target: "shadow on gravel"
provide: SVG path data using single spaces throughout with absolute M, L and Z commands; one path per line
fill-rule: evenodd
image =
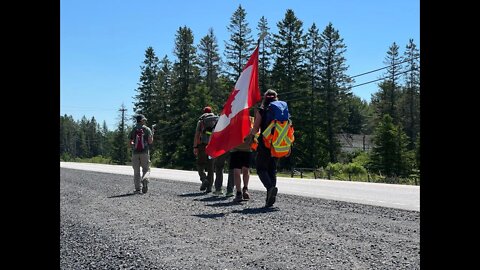
M 273 212 L 279 211 L 280 210 L 276 207 L 271 207 L 267 208 L 263 207 L 260 207 L 256 208 L 249 208 L 241 210 L 233 210 L 232 213 L 249 214 L 257 214 Z
M 206 206 L 215 207 L 225 207 L 237 205 L 241 205 L 241 203 L 235 202 L 234 202 L 231 200 L 230 200 L 226 202 L 219 202 L 211 204 L 207 204 Z M 221 200 L 226 200 L 229 198 L 224 198 Z
M 224 217 L 226 215 L 223 213 L 218 213 L 216 214 L 202 214 L 192 215 L 194 216 L 202 218 L 209 218 L 213 219 L 220 218 Z
M 178 196 L 183 197 L 196 197 L 200 196 L 205 195 L 205 192 L 196 192 L 194 193 L 186 193 L 178 195 Z
M 227 197 L 213 196 L 209 197 L 208 197 L 200 199 L 195 199 L 193 200 L 200 201 L 208 202 L 215 201 L 223 201 L 228 199 Z
M 108 197 L 106 198 L 115 198 L 124 197 L 131 196 L 135 195 L 133 192 L 132 193 L 128 193 L 119 195 L 116 195 Z

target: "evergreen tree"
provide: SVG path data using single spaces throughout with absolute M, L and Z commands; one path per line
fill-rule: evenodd
M 87 124 L 86 136 L 89 143 L 89 148 L 90 152 L 89 157 L 94 157 L 100 155 L 100 145 L 101 141 L 99 135 L 98 124 L 95 119 L 95 117 L 92 117 L 90 121 Z
M 321 60 L 322 64 L 320 72 L 321 76 L 321 95 L 325 105 L 322 115 L 325 119 L 324 126 L 326 132 L 327 142 L 327 149 L 330 162 L 335 163 L 340 150 L 340 146 L 336 135 L 343 132 L 342 128 L 347 122 L 348 113 L 347 102 L 348 95 L 351 95 L 351 87 L 352 79 L 345 74 L 348 68 L 344 54 L 346 51 L 346 46 L 343 42 L 343 38 L 340 38 L 339 31 L 335 29 L 330 22 L 321 35 L 322 40 L 324 41 L 321 50 Z
M 112 147 L 112 151 L 111 155 L 113 162 L 119 165 L 125 165 L 128 159 L 129 148 L 127 148 L 128 142 L 128 129 L 126 126 L 126 121 L 127 117 L 124 113 L 126 110 L 124 105 L 122 104 L 120 111 L 121 111 L 120 121 L 118 125 L 117 129 L 114 133 Z
M 307 88 L 308 88 L 310 92 L 308 96 L 309 108 L 308 112 L 309 126 L 305 129 L 306 137 L 310 142 L 310 147 L 305 148 L 308 154 L 312 163 L 309 167 L 317 168 L 326 161 L 320 157 L 325 155 L 322 150 L 321 145 L 325 145 L 325 139 L 320 128 L 321 118 L 319 117 L 321 112 L 319 108 L 324 107 L 324 101 L 319 98 L 319 93 L 321 82 L 320 74 L 322 65 L 320 52 L 323 45 L 323 41 L 317 28 L 314 22 L 310 28 L 309 28 L 305 38 L 306 45 L 305 56 L 305 63 L 308 82 Z
M 369 167 L 375 171 L 383 174 L 388 178 L 400 176 L 408 176 L 409 172 L 409 168 L 408 153 L 406 148 L 408 141 L 407 137 L 400 126 L 393 124 L 393 118 L 386 114 L 375 130 L 373 142 L 374 144 L 370 157 L 370 162 Z
M 259 32 L 258 39 L 262 33 L 266 33 L 265 37 L 260 41 L 259 46 L 259 67 L 258 65 L 259 73 L 259 86 L 261 93 L 265 93 L 270 87 L 270 79 L 271 69 L 270 71 L 271 63 L 271 57 L 272 53 L 271 51 L 272 43 L 272 39 L 267 19 L 263 15 L 259 21 L 257 28 Z
M 192 100 L 199 94 L 196 91 L 199 78 L 199 69 L 197 63 L 196 47 L 193 45 L 194 41 L 194 37 L 191 29 L 186 27 L 180 27 L 176 34 L 174 54 L 177 58 L 173 66 L 173 78 L 171 106 L 171 121 L 169 127 L 169 132 L 165 133 L 164 139 L 169 144 L 169 149 L 175 149 L 167 162 L 180 168 L 193 168 L 195 158 L 191 150 L 191 146 L 194 134 L 196 122 L 198 117 L 197 113 L 203 109 L 204 104 L 200 109 L 198 104 L 192 104 Z
M 273 33 L 273 42 L 272 51 L 274 54 L 274 61 L 272 69 L 272 86 L 278 93 L 279 99 L 283 100 L 288 102 L 289 110 L 292 116 L 293 125 L 295 126 L 295 148 L 289 158 L 281 160 L 278 168 L 294 166 L 312 166 L 311 161 L 308 156 L 305 159 L 303 155 L 297 155 L 296 152 L 306 153 L 310 152 L 311 144 L 304 132 L 310 128 L 309 122 L 308 111 L 309 102 L 304 98 L 309 94 L 306 88 L 306 79 L 304 75 L 303 57 L 305 52 L 305 47 L 303 33 L 303 22 L 297 18 L 292 10 L 288 8 L 283 19 L 277 23 L 278 34 Z
M 72 116 L 67 116 L 66 114 L 60 117 L 60 156 L 66 157 L 67 159 L 77 157 L 77 153 L 76 142 L 79 137 L 78 132 L 79 128 Z
M 156 112 L 156 117 L 150 121 L 151 125 L 156 124 L 157 128 L 154 132 L 154 138 L 151 152 L 152 166 L 164 166 L 168 164 L 167 160 L 171 160 L 171 154 L 174 151 L 175 143 L 166 141 L 163 135 L 171 131 L 171 125 L 173 125 L 172 118 L 171 106 L 170 106 L 172 98 L 172 64 L 166 55 L 160 62 L 160 70 L 159 70 L 155 86 L 156 96 L 155 104 Z
M 254 41 L 251 34 L 251 31 L 246 20 L 246 13 L 240 4 L 239 6 L 230 19 L 230 23 L 227 29 L 229 33 L 231 33 L 229 41 L 225 41 L 225 49 L 224 53 L 226 58 L 227 70 L 227 76 L 233 83 L 237 80 L 243 70 L 244 65 L 246 64 L 254 48 Z
M 83 158 L 87 158 L 91 156 L 90 153 L 90 146 L 89 142 L 87 138 L 87 128 L 88 122 L 87 118 L 84 116 L 80 119 L 79 126 L 79 140 L 77 141 L 78 157 Z
M 292 10 L 288 9 L 283 20 L 277 23 L 278 34 L 273 34 L 273 43 L 274 61 L 272 75 L 273 84 L 274 88 L 281 92 L 285 95 L 288 90 L 288 94 L 283 98 L 290 99 L 296 96 L 302 96 L 307 93 L 301 92 L 300 89 L 297 89 L 302 81 L 303 67 L 302 62 L 305 51 L 305 47 L 303 33 L 303 22 L 297 18 Z
M 357 96 L 352 95 L 347 98 L 348 118 L 346 124 L 343 128 L 344 132 L 352 134 L 371 134 L 367 131 L 368 129 L 368 119 L 370 111 L 369 112 L 369 107 L 368 103 Z
M 104 157 L 109 157 L 110 155 L 111 144 L 109 140 L 109 136 L 110 132 L 108 129 L 108 127 L 105 120 L 104 120 L 102 124 L 102 128 L 100 129 L 101 137 L 101 152 L 100 154 Z
M 384 62 L 387 66 L 387 71 L 383 76 L 384 80 L 379 85 L 380 91 L 374 94 L 372 98 L 372 104 L 374 105 L 376 114 L 376 119 L 383 119 L 383 115 L 388 114 L 392 117 L 393 121 L 397 124 L 399 123 L 399 119 L 397 111 L 398 101 L 400 94 L 400 75 L 402 71 L 402 65 L 403 57 L 399 56 L 399 46 L 394 42 L 389 48 Z
M 135 99 L 134 106 L 134 111 L 143 114 L 147 119 L 151 119 L 155 116 L 154 107 L 157 105 L 152 103 L 155 99 L 155 82 L 157 79 L 157 74 L 159 70 L 159 60 L 154 51 L 155 50 L 151 47 L 146 48 L 144 64 L 141 68 L 141 73 L 139 85 L 135 90 L 138 94 L 133 98 Z
M 218 83 L 218 79 L 220 72 L 220 61 L 221 59 L 219 55 L 217 41 L 212 28 L 210 28 L 207 35 L 201 39 L 198 47 L 199 53 L 199 59 L 200 73 L 203 84 L 207 87 L 207 92 L 212 98 L 213 104 L 212 108 L 216 110 L 222 106 L 227 97 L 228 93 L 219 87 Z
M 405 74 L 405 85 L 399 104 L 399 111 L 401 123 L 405 130 L 405 132 L 409 138 L 409 149 L 414 149 L 415 147 L 416 137 L 420 130 L 420 81 L 419 58 L 420 56 L 419 51 L 412 39 L 410 39 L 406 47 L 406 50 L 404 54 L 405 64 L 404 70 Z

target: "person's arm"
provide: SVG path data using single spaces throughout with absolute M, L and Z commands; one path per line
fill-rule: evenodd
M 133 145 L 133 136 L 132 135 L 133 131 L 130 131 L 128 137 L 128 145 Z
M 245 140 L 248 144 L 252 144 L 254 136 L 258 131 L 259 130 L 262 119 L 261 120 L 261 115 L 258 109 L 256 109 L 255 112 L 255 118 L 253 126 L 250 131 L 250 133 L 246 136 Z
M 261 121 L 261 115 L 259 111 L 260 110 L 255 110 L 255 119 L 253 127 L 250 132 L 250 135 L 254 136 L 258 131 L 260 127 Z
M 193 145 L 193 151 L 196 157 L 198 153 L 198 145 L 200 141 L 199 138 L 200 137 L 199 124 L 201 122 L 197 122 L 194 138 Z
M 148 142 L 148 144 L 152 144 L 153 142 L 153 133 L 151 129 L 147 140 Z

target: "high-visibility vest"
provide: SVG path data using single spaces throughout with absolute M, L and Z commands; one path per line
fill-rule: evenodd
M 295 139 L 294 136 L 294 129 L 289 120 L 283 121 L 273 120 L 262 133 L 263 139 L 264 144 L 266 148 L 269 148 L 272 156 L 280 158 L 285 156 L 289 153 L 291 146 Z
M 258 140 L 260 133 L 261 132 L 257 132 L 254 137 L 251 146 L 250 146 L 253 151 L 256 151 L 258 146 Z

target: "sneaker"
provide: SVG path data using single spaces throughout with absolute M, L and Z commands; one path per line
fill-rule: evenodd
M 212 195 L 219 196 L 223 195 L 223 191 L 220 189 L 221 190 L 216 190 L 212 193 L 214 194 Z
M 232 191 L 227 191 L 227 194 L 226 192 L 225 197 L 230 197 L 234 196 L 234 192 Z
M 238 191 L 236 194 L 235 199 L 234 197 L 233 202 L 241 202 L 243 200 L 242 197 L 242 192 Z
M 145 178 L 142 182 L 143 187 L 142 188 L 142 193 L 147 193 L 148 189 L 148 180 L 146 179 Z
M 203 180 L 200 188 L 200 191 L 205 191 L 207 188 L 208 183 L 205 179 L 204 182 Z
M 141 194 L 140 190 L 136 190 L 132 193 L 135 194 Z
M 250 198 L 250 196 L 248 192 L 248 188 L 247 187 L 243 187 L 242 192 L 243 200 L 249 200 Z
M 205 192 L 205 193 L 209 193 L 212 192 L 212 188 L 211 187 L 207 187 L 206 191 Z
M 265 207 L 272 207 L 276 200 L 276 196 L 278 192 L 278 188 L 276 187 L 274 187 L 267 191 L 267 195 Z

